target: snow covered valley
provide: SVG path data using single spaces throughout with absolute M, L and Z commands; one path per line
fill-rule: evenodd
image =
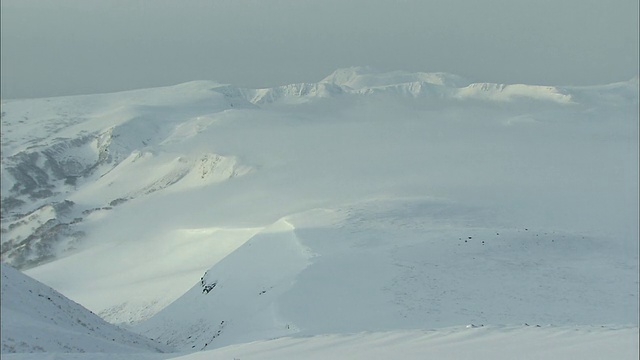
M 585 88 L 471 83 L 457 76 L 439 73 L 378 72 L 369 68 L 341 69 L 315 84 L 296 84 L 266 89 L 246 89 L 204 81 L 168 87 L 109 94 L 42 99 L 2 101 L 2 260 L 46 285 L 40 284 L 2 264 L 2 358 L 92 358 L 189 359 L 212 358 L 467 358 L 471 353 L 480 358 L 638 358 L 638 80 Z M 75 309 L 61 314 L 38 294 L 46 294 Z M 109 330 L 105 335 L 69 325 L 79 321 Z M 71 334 L 64 344 L 51 326 L 60 326 Z M 120 328 L 102 322 L 60 293 Z M 112 346 L 93 346 L 108 338 Z

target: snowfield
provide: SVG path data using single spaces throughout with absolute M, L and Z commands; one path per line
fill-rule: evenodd
M 456 75 L 437 73 L 380 72 L 366 67 L 340 69 L 319 82 L 248 90 L 207 81 L 119 93 L 43 99 L 2 101 L 2 259 L 105 319 L 180 353 L 166 354 L 138 352 L 139 359 L 198 358 L 422 358 L 427 355 L 450 358 L 552 358 L 638 358 L 638 80 L 592 87 L 558 87 L 517 84 L 474 84 Z M 5 274 L 22 275 L 3 264 L 3 358 L 39 358 L 22 352 L 43 348 L 54 358 L 74 358 L 67 352 L 89 351 L 94 358 L 120 358 L 113 350 L 92 347 L 79 336 L 73 349 L 50 347 L 49 335 L 24 341 L 24 350 L 7 341 L 5 330 L 27 334 L 36 322 L 5 321 L 5 298 L 27 304 L 41 302 L 23 289 L 5 293 Z M 75 312 L 64 315 L 68 324 L 81 315 Z M 36 311 L 20 310 L 31 317 Z

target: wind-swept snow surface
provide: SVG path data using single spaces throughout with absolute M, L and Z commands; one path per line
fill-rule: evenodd
M 549 324 L 556 326 L 620 324 L 638 330 L 638 80 L 593 87 L 554 87 L 517 84 L 473 84 L 457 76 L 443 73 L 378 72 L 367 67 L 341 69 L 317 83 L 294 84 L 266 89 L 246 89 L 204 81 L 161 88 L 111 94 L 2 102 L 2 258 L 114 323 L 126 323 L 136 331 L 185 351 L 207 350 L 234 344 L 278 337 L 441 328 L 472 323 L 490 325 Z

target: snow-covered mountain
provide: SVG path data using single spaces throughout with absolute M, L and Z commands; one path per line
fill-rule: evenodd
M 64 353 L 121 353 L 168 352 L 172 349 L 108 323 L 78 304 L 68 299 L 56 291 L 32 279 L 9 266 L 2 263 L 1 306 L 2 315 L 1 330 L 2 353 L 25 353 L 55 352 Z
M 125 323 L 135 331 L 185 351 L 205 350 L 238 343 L 279 337 L 374 331 L 387 334 L 402 329 L 435 329 L 474 323 L 487 325 L 550 324 L 557 326 L 620 324 L 638 330 L 638 80 L 592 87 L 561 87 L 515 84 L 475 84 L 455 75 L 440 73 L 379 72 L 367 67 L 338 70 L 319 82 L 260 89 L 245 89 L 209 81 L 192 82 L 176 86 L 109 94 L 2 102 L 2 259 L 114 323 Z

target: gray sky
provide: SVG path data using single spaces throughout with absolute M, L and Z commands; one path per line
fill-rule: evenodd
M 369 65 L 382 70 L 443 71 L 462 75 L 474 81 L 560 85 L 601 84 L 629 79 L 638 74 L 638 0 L 263 0 L 51 0 L 1 0 L 1 98 L 37 97 L 114 91 L 174 84 L 192 80 L 212 80 L 250 87 L 264 87 L 296 82 L 316 82 L 337 68 L 356 65 Z

